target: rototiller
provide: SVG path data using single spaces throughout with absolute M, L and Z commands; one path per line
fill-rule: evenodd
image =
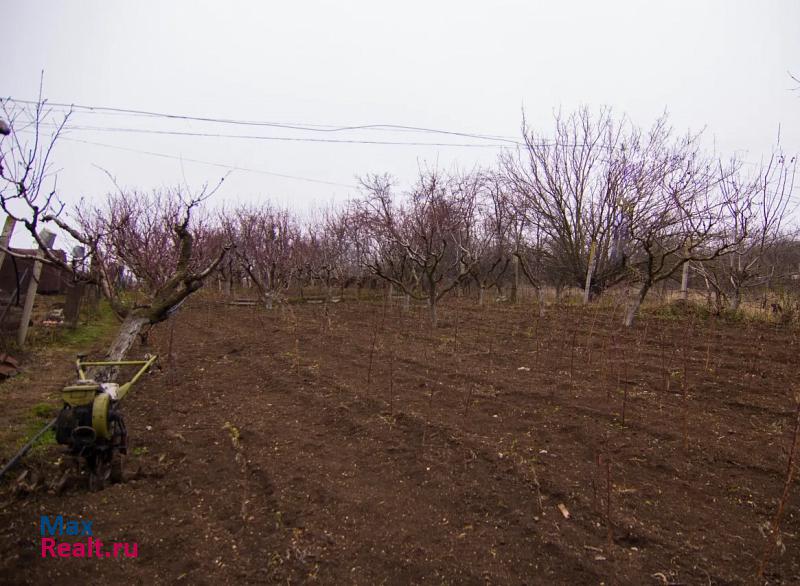
M 155 363 L 157 356 L 146 356 L 145 360 L 131 361 L 83 361 L 84 356 L 79 356 L 76 361 L 78 380 L 62 389 L 64 405 L 57 418 L 55 425 L 57 443 L 67 446 L 70 454 L 80 463 L 84 461 L 89 473 L 89 485 L 91 490 L 101 490 L 107 481 L 118 482 L 122 480 L 122 455 L 127 454 L 127 433 L 123 416 L 119 408 L 119 403 L 144 373 Z M 138 366 L 139 368 L 129 381 L 122 384 L 95 381 L 87 378 L 85 367 L 117 367 L 122 366 Z

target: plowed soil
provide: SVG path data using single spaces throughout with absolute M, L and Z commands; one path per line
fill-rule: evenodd
M 772 534 L 770 528 L 783 492 L 794 425 L 798 339 L 794 330 L 774 323 L 729 323 L 686 316 L 669 319 L 650 314 L 629 330 L 621 330 L 619 310 L 572 307 L 552 308 L 544 319 L 522 306 L 451 303 L 441 308 L 439 328 L 431 329 L 422 307 L 407 312 L 375 302 L 294 305 L 270 311 L 197 299 L 152 333 L 149 350 L 160 353 L 162 368 L 145 378 L 125 401 L 124 410 L 131 438 L 125 482 L 91 494 L 79 477 L 59 494 L 46 488 L 58 475 L 59 446 L 51 446 L 36 466 L 45 487 L 25 494 L 6 482 L 0 512 L 0 584 L 199 584 L 319 583 L 324 584 L 751 584 Z M 138 543 L 138 559 L 42 559 L 38 518 L 43 514 L 91 519 L 97 539 Z M 800 584 L 800 491 L 794 487 L 785 503 L 780 539 L 766 566 L 765 581 L 776 584 Z

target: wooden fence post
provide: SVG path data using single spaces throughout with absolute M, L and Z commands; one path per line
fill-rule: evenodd
M 10 216 L 7 216 L 3 225 L 2 234 L 0 234 L 0 245 L 5 249 L 9 248 L 11 238 L 16 222 L 16 220 Z M 0 268 L 2 268 L 6 254 L 4 250 L 0 250 Z
M 17 342 L 21 349 L 24 345 L 26 339 L 35 299 L 42 270 L 42 261 L 36 260 L 33 265 L 33 271 L 29 283 L 25 299 L 21 321 L 19 326 Z M 56 234 L 43 229 L 39 236 L 47 248 L 52 248 L 55 242 Z M 38 257 L 43 257 L 43 252 L 41 249 L 36 252 Z
M 64 311 L 64 318 L 65 322 L 69 328 L 75 328 L 79 320 L 81 304 L 86 288 L 84 282 L 71 282 L 67 287 Z
M 85 283 L 74 279 L 67 286 L 65 299 L 64 316 L 65 322 L 69 328 L 74 328 L 77 326 L 80 314 L 81 306 L 86 289 Z M 84 273 L 84 268 L 86 251 L 83 246 L 74 246 L 72 252 L 72 269 L 75 274 L 80 274 Z

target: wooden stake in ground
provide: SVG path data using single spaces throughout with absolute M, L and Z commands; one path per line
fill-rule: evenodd
M 30 279 L 24 303 L 22 316 L 18 331 L 17 342 L 20 347 L 24 346 L 27 336 L 35 299 L 42 270 L 42 262 L 37 259 L 34 263 L 32 275 Z M 44 229 L 39 235 L 47 248 L 52 248 L 55 241 L 56 235 Z M 41 248 L 37 253 L 37 257 L 43 258 L 44 254 Z
M 800 430 L 800 392 L 795 395 L 796 406 L 794 426 L 788 460 L 787 470 L 782 495 L 776 512 L 770 526 L 770 535 L 764 550 L 758 569 L 756 576 L 756 581 L 761 584 L 767 563 L 772 555 L 780 540 L 780 526 L 781 522 L 794 478 L 796 452 Z
M 80 315 L 81 304 L 86 290 L 86 284 L 81 282 L 73 282 L 68 285 L 66 294 L 64 312 L 64 317 L 66 325 L 70 328 L 76 328 Z
M 625 358 L 622 358 L 622 364 L 618 373 L 618 387 L 621 387 L 623 394 L 623 398 L 621 414 L 621 424 L 624 428 L 626 424 L 626 415 L 628 399 L 628 381 L 627 383 L 628 373 L 627 362 Z
M 0 267 L 1 269 L 6 256 L 5 249 L 9 248 L 10 241 L 16 222 L 14 218 L 10 216 L 7 216 L 3 225 L 2 234 L 0 234 L 0 253 Z
M 607 454 L 605 461 L 606 475 L 606 514 L 607 538 L 609 553 L 610 554 L 613 548 L 614 541 L 613 540 L 613 528 L 611 514 L 611 503 L 612 487 L 610 459 Z
M 576 346 L 577 336 L 577 326 L 573 331 L 571 343 L 570 364 L 569 377 L 570 385 L 570 389 L 573 390 L 574 388 L 574 362 Z
M 394 370 L 395 352 L 396 340 L 393 340 L 392 347 L 390 352 L 389 375 L 389 403 L 390 415 L 394 416 Z
M 694 328 L 694 317 L 689 323 L 688 334 L 688 339 L 682 350 L 683 367 L 681 381 L 682 386 L 683 408 L 683 451 L 688 454 L 689 446 L 689 392 L 688 369 L 688 363 L 689 359 L 688 354 L 691 350 L 693 340 Z
M 175 357 L 173 351 L 174 332 L 175 326 L 175 320 L 174 317 L 170 326 L 168 341 L 167 361 L 169 368 L 169 374 L 170 384 L 174 384 L 174 373 Z
M 457 353 L 458 351 L 458 343 L 459 321 L 458 304 L 458 300 L 456 300 L 454 315 L 454 352 Z
M 598 303 L 595 308 L 593 314 L 588 336 L 586 341 L 587 351 L 587 355 L 586 362 L 587 366 L 591 366 L 592 352 L 592 339 L 596 321 L 600 307 L 600 304 Z
M 367 387 L 369 388 L 371 384 L 371 378 L 373 362 L 373 358 L 376 344 L 377 340 L 378 328 L 377 316 L 373 310 L 373 327 L 371 344 L 370 349 L 368 362 L 367 381 Z M 384 303 L 384 312 L 386 306 Z

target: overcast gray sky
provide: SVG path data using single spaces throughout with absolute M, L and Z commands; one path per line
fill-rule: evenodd
M 746 160 L 756 162 L 771 151 L 780 124 L 785 151 L 800 150 L 800 94 L 788 73 L 800 74 L 800 1 L 714 1 L 386 2 L 319 2 L 80 1 L 2 0 L 3 47 L 1 95 L 32 100 L 37 93 L 40 71 L 45 70 L 45 94 L 51 101 L 200 116 L 317 125 L 393 124 L 519 137 L 522 107 L 531 125 L 547 133 L 555 109 L 608 106 L 646 126 L 666 109 L 676 130 L 706 128 L 706 137 L 723 155 L 737 151 Z M 302 209 L 354 195 L 355 177 L 370 172 L 390 172 L 407 184 L 421 163 L 467 167 L 494 163 L 497 147 L 383 145 L 164 135 L 87 129 L 71 129 L 55 154 L 61 198 L 69 202 L 102 196 L 111 186 L 96 164 L 115 174 L 123 185 L 145 189 L 187 181 L 194 186 L 220 178 L 224 169 L 189 161 L 198 160 L 341 184 L 332 185 L 236 170 L 215 198 L 269 201 Z M 240 134 L 276 137 L 375 141 L 498 144 L 448 135 L 376 130 L 312 132 L 77 112 L 71 122 L 72 126 Z M 164 158 L 131 151 L 155 152 L 178 158 Z

